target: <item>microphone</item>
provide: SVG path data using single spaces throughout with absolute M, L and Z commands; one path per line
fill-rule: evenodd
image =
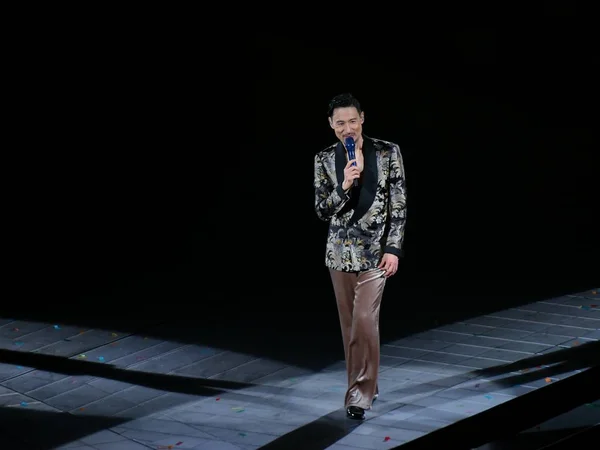
M 355 143 L 354 139 L 350 136 L 346 138 L 345 139 L 345 145 L 347 149 L 348 153 L 349 159 L 352 160 L 356 158 L 355 151 Z M 354 187 L 358 186 L 358 179 L 354 179 L 353 182 Z M 356 166 L 356 162 L 355 161 L 352 165 L 352 166 Z

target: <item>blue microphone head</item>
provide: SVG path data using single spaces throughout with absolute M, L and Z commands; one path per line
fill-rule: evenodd
M 350 136 L 345 138 L 345 145 L 348 152 L 349 159 L 355 159 L 355 143 L 354 138 Z

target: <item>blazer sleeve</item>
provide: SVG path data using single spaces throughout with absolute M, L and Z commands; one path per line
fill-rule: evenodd
M 329 221 L 336 213 L 340 211 L 349 199 L 348 193 L 343 190 L 341 184 L 335 186 L 328 174 L 325 168 L 321 155 L 317 154 L 314 160 L 314 178 L 315 200 L 315 208 L 317 216 L 324 221 Z
M 405 230 L 406 214 L 407 210 L 406 205 L 406 191 L 405 174 L 402 156 L 398 146 L 394 145 L 391 151 L 389 177 L 389 202 L 388 206 L 389 220 L 389 224 L 388 231 L 384 253 L 390 253 L 400 257 L 404 256 L 403 248 Z

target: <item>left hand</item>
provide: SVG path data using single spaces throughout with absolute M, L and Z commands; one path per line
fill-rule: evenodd
M 387 278 L 395 274 L 398 268 L 398 257 L 394 255 L 386 252 L 383 256 L 382 260 L 378 267 L 386 271 L 385 277 Z

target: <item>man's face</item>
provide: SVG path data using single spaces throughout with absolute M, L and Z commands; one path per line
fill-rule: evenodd
M 352 136 L 355 141 L 359 142 L 362 138 L 362 126 L 364 119 L 364 113 L 359 114 L 355 107 L 344 107 L 335 109 L 331 118 L 329 118 L 330 125 L 339 139 L 343 144 L 346 137 Z

